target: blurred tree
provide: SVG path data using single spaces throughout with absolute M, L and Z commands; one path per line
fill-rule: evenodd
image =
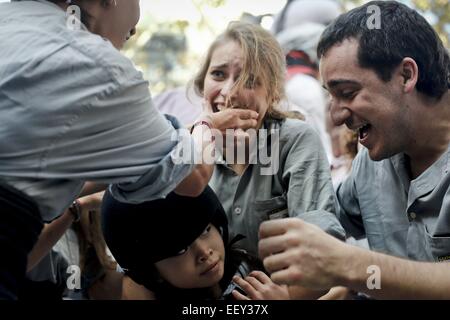
M 227 0 L 190 0 L 198 15 L 198 19 L 192 20 L 182 20 L 158 22 L 156 16 L 144 15 L 141 20 L 136 36 L 131 39 L 125 49 L 125 54 L 134 61 L 145 74 L 145 78 L 149 80 L 152 93 L 157 94 L 171 88 L 186 85 L 197 67 L 200 57 L 189 51 L 188 30 L 194 31 L 195 37 L 199 37 L 206 42 L 210 41 L 218 32 L 216 22 L 210 14 L 211 10 L 218 10 L 227 3 Z M 430 22 L 441 37 L 446 46 L 450 47 L 450 0 L 401 0 L 405 3 L 418 9 Z M 344 12 L 369 1 L 367 0 L 338 0 L 341 4 Z M 244 14 L 241 18 L 245 18 Z
M 447 0 L 411 0 L 416 7 L 416 8 L 426 14 L 431 14 L 435 22 L 432 22 L 435 29 L 448 49 L 450 46 L 450 2 Z
M 140 24 L 135 36 L 129 40 L 125 48 L 125 53 L 141 70 L 145 74 L 145 78 L 149 81 L 153 93 L 159 93 L 168 89 L 182 85 L 183 78 L 178 74 L 184 63 L 185 57 L 187 50 L 187 39 L 185 35 L 185 29 L 190 24 L 186 21 L 180 20 L 172 22 L 156 23 L 150 19 L 144 19 Z
M 215 36 L 216 32 L 209 18 L 204 14 L 205 8 L 219 8 L 225 4 L 226 0 L 190 0 L 201 18 L 196 22 L 184 20 L 157 22 L 155 18 L 148 15 L 142 17 L 136 35 L 130 39 L 124 49 L 126 55 L 133 60 L 136 65 L 140 68 L 149 82 L 152 93 L 157 94 L 172 88 L 186 85 L 190 79 L 196 66 L 193 60 L 198 61 L 199 57 L 192 57 L 188 51 L 188 39 L 186 35 L 188 27 L 193 27 L 200 32 L 206 32 L 212 36 Z

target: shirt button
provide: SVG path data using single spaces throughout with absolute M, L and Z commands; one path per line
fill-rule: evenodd
M 239 215 L 243 212 L 242 211 L 241 207 L 236 207 L 235 210 L 235 214 Z
M 415 220 L 417 216 L 415 212 L 410 212 L 412 213 L 409 213 L 410 220 Z

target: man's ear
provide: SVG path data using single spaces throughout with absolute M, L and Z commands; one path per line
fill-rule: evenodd
M 419 74 L 419 72 L 417 64 L 414 59 L 407 57 L 408 58 L 404 58 L 400 65 L 399 70 L 398 68 L 403 84 L 403 91 L 404 93 L 408 93 L 412 92 L 415 88 L 418 80 Z

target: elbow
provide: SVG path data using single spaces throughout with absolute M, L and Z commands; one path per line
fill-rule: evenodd
M 199 197 L 203 192 L 206 186 L 202 188 L 201 187 L 197 187 L 193 188 L 192 189 L 187 191 L 186 196 L 193 197 Z
M 175 190 L 175 193 L 182 196 L 197 197 L 201 195 L 207 186 L 209 181 L 209 175 L 205 174 L 199 169 L 195 169 L 193 173 L 180 183 Z
M 197 172 L 194 179 L 186 186 L 186 196 L 195 197 L 199 197 L 204 191 L 208 184 L 209 180 L 204 177 L 201 173 Z
M 191 184 L 187 186 L 180 186 L 176 188 L 174 192 L 179 195 L 181 196 L 190 197 L 199 197 L 203 192 L 206 186 L 206 185 L 195 184 Z

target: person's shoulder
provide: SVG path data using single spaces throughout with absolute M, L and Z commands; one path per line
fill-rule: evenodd
M 279 123 L 280 129 L 283 133 L 288 134 L 292 132 L 293 130 L 296 134 L 302 132 L 306 132 L 310 129 L 312 129 L 310 125 L 308 124 L 303 120 L 295 118 L 285 118 L 287 119 L 279 120 L 275 120 Z
M 111 44 L 108 40 L 87 31 L 79 31 L 73 35 L 70 45 L 72 48 L 80 52 L 84 57 L 84 59 L 88 59 L 103 72 L 107 72 L 113 81 L 120 83 L 131 81 L 142 81 L 143 77 L 142 73 L 138 71 L 132 61 L 125 56 Z
M 370 158 L 369 152 L 367 148 L 362 147 L 359 151 L 352 163 L 352 172 L 357 176 L 361 176 L 365 180 L 369 174 L 374 173 L 378 166 L 383 166 L 386 162 L 390 162 L 392 158 L 385 159 L 381 161 L 375 161 Z
M 81 83 L 121 83 L 133 80 L 142 80 L 142 74 L 136 69 L 131 61 L 123 55 L 107 40 L 87 30 L 83 25 L 75 26 L 68 25 L 66 13 L 52 3 L 48 2 L 26 1 L 19 1 L 5 7 L 5 12 L 0 13 L 0 20 L 7 19 L 5 32 L 0 34 L 0 39 L 5 46 L 16 50 L 16 54 L 5 58 L 14 63 L 23 62 L 28 68 L 39 69 L 34 74 L 40 77 L 52 78 L 49 73 L 70 74 L 72 80 Z M 9 52 L 5 48 L 1 48 L 0 54 Z M 10 37 L 9 32 L 15 36 Z
M 292 142 L 301 140 L 304 141 L 310 141 L 314 143 L 320 142 L 320 139 L 315 130 L 307 123 L 303 120 L 291 118 L 288 118 L 280 121 L 280 141 L 290 141 Z

